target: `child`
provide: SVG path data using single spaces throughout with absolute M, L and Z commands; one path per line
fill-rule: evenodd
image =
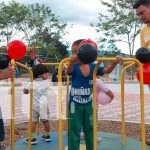
M 49 134 L 50 130 L 49 117 L 49 111 L 47 103 L 48 89 L 48 71 L 47 67 L 42 64 L 37 64 L 39 65 L 34 66 L 32 70 L 33 72 L 34 81 L 33 84 L 33 102 L 32 119 L 32 133 L 31 144 L 36 144 L 37 142 L 35 137 L 36 133 L 36 126 L 39 120 L 39 118 L 41 119 L 45 129 L 45 134 L 40 138 L 43 140 L 47 142 L 51 141 L 50 135 Z M 28 82 L 25 87 L 23 91 L 26 95 L 27 94 L 29 93 L 30 83 Z M 28 139 L 27 138 L 25 142 L 28 143 Z
M 104 105 L 105 105 L 109 103 L 113 100 L 114 96 L 113 92 L 109 89 L 107 87 L 100 79 L 97 79 L 96 82 L 96 86 L 97 100 L 97 107 L 99 104 Z M 83 140 L 85 139 L 83 130 L 81 128 L 80 139 Z M 97 136 L 97 142 L 99 142 L 103 139 L 101 137 Z M 105 92 L 105 96 L 104 94 Z M 98 117 L 98 114 L 97 115 Z
M 75 41 L 72 45 L 72 50 L 73 56 L 71 57 L 72 61 L 68 64 L 67 71 L 67 73 L 71 75 L 71 86 L 69 104 L 68 119 L 69 117 L 68 124 L 68 150 L 79 150 L 80 140 L 80 133 L 82 126 L 85 136 L 86 150 L 93 150 L 93 111 L 92 104 L 93 92 L 92 94 L 93 88 L 93 72 L 96 65 L 94 64 L 83 64 L 77 57 L 77 51 L 79 47 L 79 45 L 83 40 L 83 39 Z M 97 71 L 97 75 L 102 75 L 105 73 L 110 73 L 115 67 L 122 59 L 121 57 L 116 57 L 116 60 L 109 66 L 105 68 L 101 67 L 99 67 Z
M 52 75 L 52 82 L 55 84 L 53 85 L 57 85 L 58 79 L 58 68 L 56 68 L 56 69 Z M 66 67 L 64 67 L 62 73 L 62 81 L 65 86 L 67 76 L 66 71 Z
M 52 82 L 58 82 L 58 68 L 56 68 L 56 69 L 52 75 Z
M 1 56 L 0 54 L 0 80 L 7 79 L 11 78 L 11 77 L 15 76 L 15 70 L 10 66 L 12 65 L 9 65 L 10 58 L 6 55 L 2 54 Z M 5 137 L 4 124 L 2 116 L 1 107 L 0 108 L 0 142 L 4 141 Z M 4 60 L 4 58 L 8 59 L 8 62 L 5 62 L 5 63 L 1 60 Z M 0 146 L 0 150 L 2 149 L 1 147 L 1 143 Z

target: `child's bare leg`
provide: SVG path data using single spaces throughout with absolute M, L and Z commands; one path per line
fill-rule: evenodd
M 44 125 L 45 133 L 42 137 L 43 140 L 47 142 L 51 141 L 50 134 L 49 136 L 50 129 L 50 125 L 49 120 L 44 120 L 46 121 L 42 121 L 43 125 Z
M 31 144 L 36 144 L 37 143 L 36 138 L 36 126 L 37 122 L 32 122 L 32 127 L 31 140 Z M 28 143 L 28 139 L 27 138 L 25 142 Z
M 32 138 L 36 138 L 36 133 L 37 135 L 36 130 L 37 120 L 36 122 L 32 122 L 32 135 L 31 133 Z
M 48 133 L 50 132 L 50 125 L 49 120 L 44 120 L 46 121 L 42 121 L 42 122 L 44 126 L 45 132 Z
M 36 132 L 36 128 L 37 122 L 32 122 L 32 133 L 35 133 Z

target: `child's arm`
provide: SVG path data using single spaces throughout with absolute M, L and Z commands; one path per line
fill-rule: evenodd
M 78 61 L 77 56 L 78 55 L 74 55 L 70 57 L 72 61 L 69 62 L 71 63 L 68 63 L 66 70 L 67 74 L 73 73 L 72 72 L 73 68 L 73 64 Z
M 123 58 L 120 56 L 116 56 L 116 60 L 115 61 L 114 60 L 112 64 L 107 67 L 106 66 L 103 70 L 103 74 L 104 73 L 108 74 L 112 72 L 116 66 Z
M 9 65 L 6 71 L 1 71 L 0 74 L 0 80 L 5 79 L 7 79 L 11 77 L 15 76 L 15 70 L 10 66 Z
M 114 99 L 114 95 L 112 91 L 110 90 L 107 91 L 109 92 L 106 92 L 107 95 L 113 99 Z

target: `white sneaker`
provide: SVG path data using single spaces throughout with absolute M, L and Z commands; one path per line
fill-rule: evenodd
M 80 132 L 80 140 L 84 140 L 85 139 L 84 134 L 84 132 Z M 97 137 L 97 142 L 101 142 L 102 138 L 98 136 Z
M 101 142 L 102 138 L 98 136 L 97 137 L 97 142 Z
M 80 140 L 84 140 L 85 139 L 84 134 L 84 132 L 80 132 Z

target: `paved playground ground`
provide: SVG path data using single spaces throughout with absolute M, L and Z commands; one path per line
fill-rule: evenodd
M 110 104 L 103 106 L 100 105 L 98 108 L 98 113 L 97 130 L 107 132 L 119 134 L 121 133 L 121 105 L 120 88 L 120 84 L 109 82 L 111 83 L 106 83 L 109 88 L 114 92 L 115 96 L 114 100 Z M 140 117 L 140 90 L 139 85 L 136 81 L 136 83 L 129 83 L 125 84 L 125 109 L 126 131 L 126 135 L 136 139 L 141 140 L 141 136 Z M 22 90 L 27 79 L 23 78 L 24 79 L 18 78 L 16 79 L 15 94 L 15 140 L 19 140 L 27 136 L 28 130 L 28 125 L 29 99 L 29 95 L 23 94 Z M 5 126 L 5 132 L 6 138 L 2 145 L 2 150 L 6 148 L 10 143 L 10 129 L 9 125 L 10 121 L 10 104 L 11 100 L 10 89 L 10 84 L 8 80 L 4 81 L 5 82 L 0 82 L 1 92 L 1 98 L 0 105 L 2 108 L 3 115 Z M 49 103 L 51 118 L 50 125 L 51 123 L 51 131 L 55 131 L 58 130 L 58 123 L 57 118 L 58 105 L 57 101 L 58 97 L 58 86 L 50 86 L 49 95 Z M 144 85 L 145 101 L 145 109 L 146 137 L 150 138 L 150 110 L 149 95 L 149 91 L 148 86 Z M 66 105 L 66 86 L 62 86 L 63 94 L 63 102 L 62 100 L 63 108 L 63 116 L 65 121 Z M 63 124 L 65 130 L 65 125 L 63 122 Z M 41 133 L 43 129 L 40 129 Z
M 134 83 L 130 84 L 131 83 L 126 83 L 125 86 L 125 118 L 126 122 L 130 122 L 139 123 L 141 122 L 140 114 L 141 116 L 140 109 L 140 87 L 138 83 Z M 115 96 L 114 100 L 109 104 L 107 105 L 100 105 L 98 108 L 98 120 L 107 120 L 120 121 L 121 119 L 121 103 L 120 88 L 120 84 L 116 83 L 104 83 L 114 92 Z M 16 82 L 15 93 L 15 123 L 17 124 L 21 123 L 28 122 L 29 102 L 29 95 L 27 95 L 23 94 L 22 90 L 24 86 L 27 79 L 17 78 L 15 82 Z M 10 102 L 11 98 L 10 91 L 10 84 L 8 80 L 0 83 L 1 89 L 1 98 L 0 105 L 2 108 L 3 116 L 5 124 L 5 125 L 9 125 L 10 115 Z M 51 118 L 51 120 L 57 120 L 58 102 L 58 87 L 56 86 L 50 86 L 49 95 L 49 103 Z M 149 89 L 147 85 L 144 85 L 144 89 L 145 111 L 145 122 L 146 124 L 150 124 L 150 106 Z M 66 86 L 62 86 L 63 93 L 62 100 L 63 108 L 63 118 L 66 119 L 65 117 L 66 103 Z

